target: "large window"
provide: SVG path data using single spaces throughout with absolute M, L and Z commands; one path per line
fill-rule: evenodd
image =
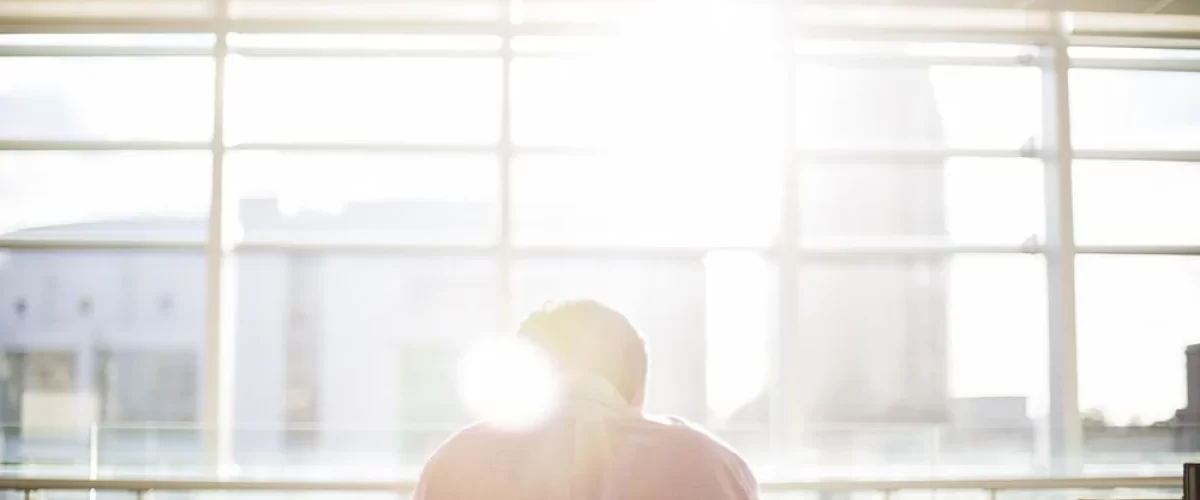
M 1193 51 L 1071 46 L 1069 66 L 1052 64 L 1058 44 L 1040 32 L 954 41 L 923 32 L 959 24 L 938 21 L 893 33 L 880 21 L 862 31 L 793 29 L 817 19 L 731 2 L 677 9 L 651 2 L 523 1 L 200 0 L 49 2 L 0 0 L 0 18 L 29 19 L 21 34 L 0 34 L 0 412 L 6 460 L 87 463 L 91 438 L 101 460 L 123 465 L 198 464 L 226 429 L 234 432 L 232 455 L 249 474 L 341 465 L 363 474 L 407 473 L 471 415 L 456 391 L 460 357 L 481 338 L 510 331 L 530 311 L 553 299 L 594 298 L 623 311 L 646 338 L 651 356 L 647 409 L 704 423 L 766 470 L 840 474 L 860 463 L 949 475 L 1033 470 L 1061 458 L 1038 455 L 1068 442 L 1056 403 L 1079 401 L 1090 472 L 1111 472 L 1136 460 L 1173 464 L 1190 445 L 1163 430 L 1200 425 L 1200 399 L 1186 399 L 1185 350 L 1193 341 L 1199 202 L 1200 85 Z M 1049 378 L 1078 359 L 1078 377 Z M 232 415 L 208 410 L 232 402 Z

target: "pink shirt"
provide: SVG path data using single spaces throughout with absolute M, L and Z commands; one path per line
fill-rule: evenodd
M 470 427 L 451 438 L 427 464 L 413 498 L 419 500 L 750 500 L 757 500 L 757 484 L 745 462 L 733 451 L 709 435 L 678 420 L 665 423 L 641 418 L 607 421 L 607 438 L 612 459 L 585 478 L 573 473 L 571 433 L 562 431 L 571 427 L 570 416 L 536 430 L 525 432 L 507 432 L 482 424 Z

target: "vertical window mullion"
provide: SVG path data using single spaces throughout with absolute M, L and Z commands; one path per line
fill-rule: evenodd
M 512 167 L 514 152 L 512 137 L 512 91 L 513 35 L 515 0 L 504 0 L 501 5 L 503 36 L 501 51 L 501 95 L 500 130 L 497 153 L 499 173 L 500 201 L 500 232 L 496 258 L 497 262 L 498 282 L 497 324 L 501 332 L 514 326 L 513 312 L 514 303 L 513 299 L 512 214 Z
M 204 415 L 202 433 L 208 463 L 219 475 L 232 460 L 234 362 L 233 300 L 234 270 L 227 254 L 230 217 L 224 200 L 226 63 L 228 54 L 228 0 L 216 0 L 214 5 L 213 24 L 216 39 L 213 56 L 214 64 L 212 114 L 210 205 L 206 246 L 206 284 L 205 367 L 203 379 Z

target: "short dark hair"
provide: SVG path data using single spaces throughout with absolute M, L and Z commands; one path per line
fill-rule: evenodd
M 628 402 L 632 403 L 643 396 L 647 377 L 648 357 L 644 340 L 624 315 L 594 300 L 571 300 L 548 303 L 528 316 L 519 327 L 519 334 L 546 350 L 562 369 L 601 376 L 613 385 Z

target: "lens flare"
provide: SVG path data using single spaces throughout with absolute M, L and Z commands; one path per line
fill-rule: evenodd
M 492 335 L 477 341 L 461 358 L 459 368 L 459 393 L 463 401 L 474 417 L 501 427 L 517 430 L 536 426 L 550 416 L 558 402 L 559 380 L 552 362 L 540 348 L 518 337 L 507 335 Z

